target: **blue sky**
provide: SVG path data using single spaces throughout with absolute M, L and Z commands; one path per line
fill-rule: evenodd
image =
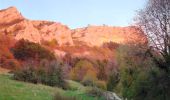
M 133 22 L 133 18 L 136 14 L 136 10 L 143 8 L 146 2 L 146 0 L 0 0 L 0 9 L 2 9 L 6 8 L 10 6 L 14 6 L 18 8 L 18 9 L 22 14 L 24 16 L 29 19 L 40 20 L 47 20 L 59 22 L 69 26 L 71 28 L 86 27 L 88 24 L 93 25 L 102 25 L 104 24 L 114 26 L 126 26 Z

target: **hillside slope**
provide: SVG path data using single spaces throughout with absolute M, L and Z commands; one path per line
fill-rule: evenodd
M 34 84 L 27 83 L 23 82 L 16 81 L 11 79 L 9 75 L 4 75 L 0 74 L 0 100 L 53 100 L 55 93 L 59 93 L 64 96 L 68 97 L 72 96 L 76 96 L 78 100 L 104 100 L 101 98 L 97 98 L 89 96 L 84 93 L 84 90 L 88 87 L 85 87 L 78 83 L 72 81 L 68 81 L 71 86 L 71 87 L 78 88 L 80 89 L 75 91 L 71 90 L 68 90 L 66 91 L 59 88 L 47 86 L 39 84 L 38 85 Z M 76 87 L 75 85 L 76 83 Z
M 147 44 L 147 39 L 142 30 L 138 28 L 133 26 L 125 27 L 114 27 L 105 25 L 101 26 L 96 26 L 90 25 L 86 27 L 83 28 L 71 29 L 67 26 L 57 22 L 47 21 L 35 20 L 31 20 L 26 18 L 14 7 L 9 7 L 9 8 L 1 10 L 0 11 L 0 34 L 8 35 L 12 36 L 15 40 L 25 39 L 30 41 L 33 42 L 39 43 L 43 45 L 46 43 L 47 48 L 50 47 L 50 42 L 55 47 L 51 48 L 50 49 L 54 52 L 56 56 L 63 57 L 67 54 L 71 54 L 72 56 L 81 57 L 86 57 L 94 59 L 104 59 L 113 58 L 114 55 L 112 51 L 108 49 L 104 48 L 102 48 L 103 44 L 106 43 L 113 42 L 119 44 L 136 43 Z

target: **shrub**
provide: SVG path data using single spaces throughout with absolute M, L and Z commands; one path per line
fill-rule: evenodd
M 21 69 L 23 70 L 18 70 L 14 72 L 14 79 L 23 81 L 28 82 L 37 83 L 37 75 L 36 77 L 35 69 L 32 68 L 32 67 L 29 67 L 25 68 Z
M 109 77 L 107 83 L 107 90 L 109 91 L 113 91 L 116 86 L 119 82 L 120 78 L 119 74 L 117 74 L 114 72 L 113 72 L 109 74 Z
M 63 68 L 62 70 L 63 64 L 62 63 L 52 62 L 51 61 L 49 68 L 50 66 L 50 68 L 47 73 L 48 76 L 47 77 L 48 81 L 47 82 L 48 85 L 53 86 L 59 86 L 60 88 L 60 86 L 64 88 L 65 90 L 67 88 L 65 80 L 64 81 Z
M 103 91 L 96 87 L 92 87 L 91 89 L 87 91 L 87 94 L 91 96 L 98 97 L 104 96 L 103 95 Z
M 97 63 L 98 69 L 97 67 L 98 71 L 97 76 L 99 80 L 107 80 L 107 73 L 108 73 L 106 69 L 107 69 L 107 65 L 108 61 L 107 60 L 103 60 L 103 61 L 98 60 L 96 61 Z
M 45 48 L 40 45 L 40 44 L 27 41 L 28 40 L 21 39 L 23 40 L 20 40 L 16 43 L 12 49 L 12 51 L 14 55 L 14 57 L 20 60 L 25 60 L 29 59 L 40 60 L 44 59 L 53 60 L 55 59 L 55 56 L 52 52 Z
M 66 79 L 63 76 L 62 63 L 57 62 L 55 61 L 51 61 L 49 64 L 45 65 L 41 64 L 43 65 L 37 67 L 37 66 L 30 64 L 23 66 L 24 67 L 19 69 L 15 71 L 14 72 L 14 79 L 23 81 L 27 82 L 36 83 L 40 83 L 45 84 L 50 86 L 54 86 L 61 87 L 64 89 L 67 89 L 67 85 L 64 79 Z
M 114 42 L 107 42 L 103 43 L 102 47 L 105 48 L 110 48 L 108 49 L 113 50 L 119 47 L 119 44 Z
M 97 81 L 97 79 L 96 72 L 95 74 L 92 70 L 88 70 L 82 81 L 82 84 L 86 86 L 94 86 L 96 81 Z
M 55 39 L 50 40 L 52 41 L 44 41 L 46 40 L 41 41 L 42 44 L 51 48 L 54 48 L 59 45 L 57 40 Z
M 21 65 L 20 64 L 16 59 L 8 59 L 6 62 L 5 66 L 7 66 L 4 68 L 13 69 L 14 70 L 20 68 Z
M 96 81 L 95 84 L 98 88 L 105 90 L 107 89 L 107 85 L 105 81 Z
M 11 69 L 15 69 L 19 67 L 20 67 L 20 66 L 19 62 L 15 59 L 14 58 L 13 54 L 11 53 L 10 48 L 14 45 L 15 41 L 13 38 L 7 35 L 4 35 L 0 34 L 0 66 L 6 68 Z
M 88 73 L 86 72 L 88 72 L 92 73 L 90 72 L 94 73 L 90 75 L 94 75 L 90 77 L 96 77 L 96 72 L 95 68 L 94 68 L 92 63 L 86 60 L 81 60 L 77 62 L 72 70 L 71 69 L 70 75 L 71 79 L 78 81 L 82 81 L 84 78 Z
M 124 46 L 120 48 L 119 47 L 119 52 L 117 56 L 120 72 L 120 80 L 116 88 L 119 93 L 121 96 L 130 100 L 132 99 L 135 100 L 169 100 L 170 96 L 170 91 L 169 93 L 170 87 L 170 82 L 169 73 L 163 71 L 157 68 L 156 66 L 150 57 L 147 56 L 145 50 L 142 49 L 136 46 Z

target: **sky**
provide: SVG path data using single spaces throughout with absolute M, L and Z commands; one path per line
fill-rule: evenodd
M 36 20 L 47 20 L 52 21 L 59 22 L 65 25 L 67 25 L 71 28 L 75 28 L 84 27 L 88 25 L 103 25 L 103 24 L 111 26 L 126 26 L 130 25 L 133 21 L 134 16 L 135 18 L 136 11 L 143 8 L 146 3 L 146 0 L 0 0 L 0 9 L 4 9 L 10 7 L 10 6 L 14 6 L 21 12 L 23 16 L 29 19 Z

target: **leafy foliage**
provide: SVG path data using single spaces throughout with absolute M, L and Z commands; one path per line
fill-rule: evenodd
M 55 39 L 50 40 L 52 41 L 41 41 L 42 44 L 51 48 L 54 48 L 59 45 L 57 40 Z
M 107 85 L 105 81 L 99 81 L 99 80 L 95 82 L 96 87 L 101 88 L 99 89 L 107 90 Z
M 97 74 L 95 69 L 92 63 L 87 60 L 81 60 L 77 62 L 71 71 L 70 74 L 71 79 L 78 81 L 82 81 L 85 77 L 85 75 L 88 79 L 89 76 L 95 79 L 96 78 L 96 74 Z
M 94 86 L 96 81 L 97 81 L 97 77 L 95 72 L 93 71 L 95 70 L 88 70 L 82 81 L 83 85 L 88 86 Z
M 119 66 L 120 74 L 120 81 L 117 83 L 115 88 L 113 89 L 116 91 L 125 98 L 129 99 L 140 100 L 168 100 L 169 96 L 169 91 L 168 93 L 169 85 L 170 81 L 167 74 L 163 71 L 162 71 L 155 67 L 156 66 L 152 60 L 151 58 L 146 55 L 145 54 L 146 50 L 141 48 L 137 46 L 128 45 L 130 46 L 123 46 L 119 48 L 117 58 Z
M 24 66 L 21 69 L 14 71 L 14 79 L 23 81 L 27 82 L 36 83 L 40 83 L 45 84 L 51 86 L 56 86 L 61 87 L 65 89 L 67 88 L 67 85 L 65 81 L 63 76 L 62 63 L 57 62 L 55 61 L 51 61 L 53 62 L 49 62 L 49 66 L 47 63 L 47 65 L 43 65 L 43 64 L 39 67 L 34 66 L 34 64 L 32 65 L 33 64 L 28 64 Z
M 108 49 L 113 50 L 119 47 L 119 44 L 111 41 L 112 42 L 107 42 L 103 43 L 103 46 L 101 47 L 106 48 L 110 48 Z
M 97 69 L 98 69 L 97 77 L 99 80 L 103 80 L 106 81 L 108 77 L 107 74 L 107 66 L 108 62 L 105 60 L 102 61 L 98 60 L 97 61 L 97 67 L 98 65 Z
M 101 97 L 103 94 L 102 90 L 98 89 L 100 88 L 94 87 L 88 91 L 87 92 L 89 95 L 97 97 Z
M 13 38 L 7 35 L 7 36 L 0 34 L 0 66 L 6 68 L 12 69 L 16 69 L 16 68 L 20 67 L 20 66 L 19 62 L 15 59 L 14 59 L 13 55 L 10 50 L 10 49 L 14 44 L 15 42 Z
M 109 77 L 107 83 L 107 90 L 109 91 L 113 91 L 118 83 L 120 79 L 120 78 L 119 74 L 117 74 L 114 72 L 113 72 L 109 74 Z
M 13 53 L 15 57 L 16 58 L 20 60 L 34 59 L 37 60 L 46 59 L 51 60 L 55 59 L 55 57 L 53 53 L 47 49 L 41 46 L 40 44 L 27 41 L 28 40 L 21 39 L 23 40 L 19 40 L 12 49 Z

